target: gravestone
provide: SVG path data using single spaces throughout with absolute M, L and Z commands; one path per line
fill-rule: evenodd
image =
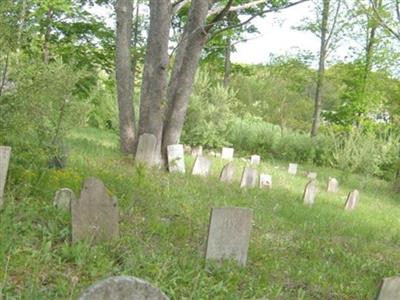
M 317 173 L 315 172 L 308 172 L 307 174 L 307 178 L 311 180 L 315 180 L 317 177 Z
M 211 166 L 211 161 L 205 157 L 201 156 L 197 156 L 197 157 L 193 166 L 192 174 L 195 175 L 204 176 L 202 177 L 207 177 L 209 174 Z
M 243 171 L 242 177 L 240 185 L 241 188 L 255 187 L 257 184 L 258 177 L 258 173 L 257 170 L 249 167 L 245 167 Z
M 115 276 L 100 281 L 94 284 L 85 290 L 77 300 L 168 300 L 169 298 L 158 289 L 147 282 L 141 279 L 129 276 Z
M 182 146 L 184 147 L 184 152 L 189 154 L 190 152 L 191 154 L 192 149 L 190 145 L 186 145 Z
M 288 173 L 292 175 L 296 175 L 297 173 L 297 171 L 298 165 L 293 163 L 290 163 L 288 169 Z
M 191 155 L 196 157 L 198 156 L 202 156 L 203 154 L 203 148 L 202 146 L 198 146 L 193 148 L 192 147 Z
M 235 171 L 235 167 L 233 162 L 229 162 L 231 163 L 226 164 L 223 168 L 220 175 L 220 181 L 223 182 L 229 183 L 233 181 L 233 179 Z
M 234 148 L 230 148 L 224 147 L 222 148 L 221 157 L 222 159 L 231 160 L 233 160 Z
M 2 208 L 4 200 L 3 200 L 5 185 L 8 171 L 9 163 L 11 155 L 11 147 L 5 146 L 0 146 L 0 209 Z
M 184 154 L 183 145 L 179 144 L 174 144 L 176 145 L 169 145 L 167 148 L 168 160 L 168 164 L 169 172 L 174 172 L 185 173 L 185 167 Z
M 70 212 L 71 208 L 71 203 L 76 200 L 76 198 L 74 192 L 70 189 L 66 188 L 62 188 L 56 192 L 53 202 L 53 204 L 56 208 Z
M 79 198 L 71 202 L 72 236 L 72 244 L 84 239 L 89 239 L 96 243 L 102 241 L 107 241 L 119 237 L 119 214 L 116 199 L 111 197 L 108 192 L 102 181 L 94 178 L 90 178 L 85 181 Z
M 359 191 L 357 190 L 353 190 L 355 191 L 350 192 L 347 198 L 345 205 L 345 210 L 351 211 L 355 209 L 359 201 Z
M 253 165 L 259 165 L 261 160 L 260 156 L 258 155 L 252 155 L 250 160 L 250 164 Z
M 155 164 L 155 160 L 157 145 L 157 139 L 155 135 L 151 134 L 143 133 L 145 134 L 140 135 L 135 158 L 136 162 L 145 164 L 149 166 L 154 166 Z
M 400 277 L 392 277 L 390 278 L 384 278 L 381 284 L 380 290 L 376 300 L 400 300 Z
M 272 186 L 272 176 L 268 174 L 262 173 L 260 175 L 260 188 L 271 188 Z
M 211 213 L 208 235 L 206 253 L 206 260 L 210 259 L 220 261 L 224 259 L 235 259 L 238 263 L 238 264 L 243 266 L 246 264 L 252 221 L 252 210 L 245 208 L 228 207 L 224 208 L 212 208 Z
M 327 192 L 337 193 L 335 192 L 337 192 L 339 187 L 339 183 L 338 183 L 337 179 L 329 177 L 328 182 L 327 188 Z
M 315 180 L 310 180 L 305 187 L 305 189 L 303 195 L 303 203 L 307 205 L 313 205 L 315 201 L 315 199 L 317 192 L 317 184 Z

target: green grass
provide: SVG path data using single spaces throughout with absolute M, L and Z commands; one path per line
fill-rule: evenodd
M 75 299 L 90 284 L 107 276 L 124 274 L 143 278 L 158 286 L 172 299 L 373 299 L 377 292 L 380 280 L 384 277 L 396 275 L 400 267 L 400 198 L 390 192 L 390 184 L 374 178 L 365 178 L 359 175 L 346 175 L 336 170 L 300 166 L 298 176 L 287 175 L 287 163 L 263 162 L 259 169 L 273 174 L 273 189 L 269 191 L 257 189 L 241 190 L 239 186 L 240 173 L 244 162 L 238 159 L 235 182 L 230 185 L 218 183 L 218 176 L 224 163 L 218 158 L 213 158 L 212 174 L 208 179 L 189 175 L 194 158 L 187 157 L 186 163 L 187 175 L 165 173 L 134 166 L 132 158 L 119 155 L 117 137 L 113 134 L 92 129 L 78 129 L 69 134 L 70 155 L 68 168 L 64 170 L 22 171 L 11 168 L 6 193 L 6 207 L 0 214 L 0 286 L 4 299 Z M 53 195 L 58 188 L 69 187 L 78 195 L 84 179 L 91 175 L 102 179 L 110 191 L 118 197 L 120 210 L 120 240 L 93 246 L 83 242 L 71 247 L 70 215 L 54 208 L 52 204 Z M 251 237 L 247 266 L 242 268 L 229 261 L 221 266 L 204 265 L 204 253 L 210 208 L 232 205 L 254 209 L 254 224 Z M 320 190 L 314 206 L 310 208 L 302 204 L 301 198 L 306 181 L 306 170 L 317 170 Z M 361 195 L 359 207 L 353 212 L 344 212 L 343 207 L 347 193 L 355 188 L 359 189 Z M 341 184 L 339 194 L 329 194 L 324 191 L 329 176 L 336 176 Z

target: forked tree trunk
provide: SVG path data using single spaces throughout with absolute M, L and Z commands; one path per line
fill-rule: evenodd
M 133 79 L 131 53 L 132 26 L 133 10 L 133 0 L 119 0 L 116 4 L 117 23 L 116 42 L 116 70 L 117 92 L 119 114 L 120 146 L 123 153 L 128 154 L 133 154 L 135 137 L 135 121 L 133 101 Z

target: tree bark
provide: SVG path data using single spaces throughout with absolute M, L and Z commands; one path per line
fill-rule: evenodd
M 117 92 L 119 115 L 120 143 L 121 151 L 126 154 L 133 154 L 134 150 L 135 132 L 135 121 L 133 101 L 133 79 L 131 53 L 132 26 L 133 10 L 133 0 L 118 0 L 115 7 L 117 16 L 116 49 L 116 74 Z
M 51 27 L 51 23 L 53 15 L 53 12 L 51 8 L 50 7 L 46 14 L 46 27 L 44 36 L 43 51 L 43 60 L 45 64 L 49 64 L 50 58 L 50 45 Z
M 232 48 L 231 42 L 231 38 L 232 37 L 228 36 L 226 41 L 225 50 L 224 70 L 224 79 L 223 84 L 226 89 L 228 87 L 230 82 L 231 66 L 231 46 Z
M 325 64 L 327 53 L 327 43 L 328 27 L 328 23 L 330 7 L 330 0 L 323 0 L 322 22 L 321 25 L 320 51 L 319 60 L 319 66 L 317 75 L 317 79 L 315 95 L 314 100 L 314 110 L 312 126 L 311 131 L 311 137 L 315 137 L 317 135 L 319 127 L 321 122 L 322 102 L 322 92 L 324 83 L 325 71 Z

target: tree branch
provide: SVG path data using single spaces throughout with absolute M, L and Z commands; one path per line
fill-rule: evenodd
M 230 7 L 229 12 L 231 12 L 240 11 L 244 9 L 251 8 L 260 4 L 266 3 L 266 0 L 256 0 L 254 1 L 240 5 Z M 215 9 L 210 10 L 209 14 L 208 15 L 210 16 L 214 14 L 216 14 L 223 10 L 225 8 L 220 7 L 216 7 Z
M 215 17 L 213 17 L 210 23 L 206 24 L 204 30 L 208 33 L 216 23 L 224 17 L 229 11 L 233 2 L 233 0 L 229 0 L 228 2 L 223 9 L 219 11 Z

